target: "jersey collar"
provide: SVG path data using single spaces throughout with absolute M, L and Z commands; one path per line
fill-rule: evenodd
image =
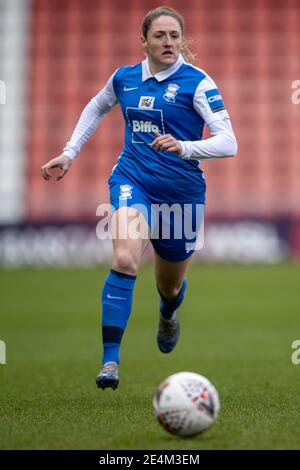
M 154 78 L 158 81 L 160 82 L 168 78 L 179 69 L 181 65 L 185 62 L 182 55 L 180 53 L 179 56 L 176 62 L 170 67 L 154 75 L 152 75 L 150 70 L 148 57 L 142 61 L 142 81 L 145 81 L 150 78 Z

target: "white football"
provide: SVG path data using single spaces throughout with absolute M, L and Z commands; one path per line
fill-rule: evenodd
M 169 432 L 183 437 L 192 436 L 203 432 L 213 425 L 219 415 L 220 407 L 218 392 L 209 380 L 204 376 L 191 372 L 179 372 L 168 377 L 163 381 L 157 389 L 153 399 L 153 403 L 154 413 L 160 424 Z

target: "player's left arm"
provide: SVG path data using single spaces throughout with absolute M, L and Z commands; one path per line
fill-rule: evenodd
M 212 137 L 204 140 L 192 141 L 185 141 L 177 140 L 169 134 L 163 135 L 156 133 L 156 138 L 151 144 L 158 150 L 168 151 L 173 152 L 185 159 L 205 160 L 235 156 L 237 152 L 237 142 L 232 127 L 229 116 L 225 108 L 221 95 L 214 82 L 209 76 L 199 84 L 194 96 L 194 108 L 199 115 L 203 118 L 209 129 Z

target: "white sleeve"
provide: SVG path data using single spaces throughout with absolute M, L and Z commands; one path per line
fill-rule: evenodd
M 207 76 L 206 78 L 202 80 L 198 86 L 194 95 L 193 103 L 195 111 L 202 117 L 206 124 L 210 124 L 212 122 L 217 120 L 221 120 L 229 117 L 224 105 L 223 99 L 215 83 L 211 77 Z
M 233 156 L 237 153 L 237 144 L 228 113 L 225 108 L 221 95 L 214 81 L 208 76 L 201 81 L 194 95 L 194 110 L 203 118 L 209 129 L 212 137 L 204 140 L 194 141 L 179 141 L 182 150 L 181 157 L 185 159 L 190 159 L 205 160 Z
M 180 156 L 185 159 L 208 160 L 236 155 L 237 151 L 237 144 L 235 136 L 232 129 L 231 123 L 229 118 L 225 118 L 222 120 L 216 120 L 207 125 L 213 137 L 204 140 L 194 141 L 179 141 L 182 151 Z
M 113 86 L 113 79 L 116 71 L 109 79 L 104 87 L 86 106 L 83 110 L 69 142 L 68 142 L 63 150 L 63 154 L 69 156 L 73 161 L 77 156 L 83 146 L 91 136 L 99 125 L 105 114 L 107 114 L 117 102 L 117 98 Z

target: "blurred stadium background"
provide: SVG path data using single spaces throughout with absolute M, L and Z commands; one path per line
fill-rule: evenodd
M 299 449 L 300 437 L 299 421 L 300 353 L 290 348 L 299 334 L 299 271 L 300 245 L 300 131 L 300 7 L 299 0 L 182 0 L 165 2 L 184 15 L 191 47 L 197 54 L 197 65 L 207 71 L 218 83 L 231 116 L 239 147 L 237 158 L 203 163 L 208 183 L 204 250 L 194 255 L 195 263 L 188 271 L 189 289 L 181 314 L 182 332 L 180 341 L 172 355 L 161 355 L 156 345 L 158 301 L 151 263 L 145 263 L 137 280 L 132 316 L 122 344 L 121 384 L 117 392 L 97 390 L 95 377 L 100 365 L 101 334 L 99 301 L 111 254 L 111 244 L 96 238 L 97 205 L 108 200 L 107 179 L 123 145 L 123 124 L 117 107 L 105 119 L 63 180 L 44 182 L 39 169 L 46 161 L 60 154 L 74 127 L 82 109 L 104 84 L 111 73 L 122 64 L 135 64 L 143 58 L 139 37 L 140 23 L 145 13 L 160 3 L 148 0 L 0 0 L 0 404 L 0 449 L 266 449 Z M 180 370 L 194 370 L 210 378 L 220 393 L 222 408 L 220 420 L 213 430 L 193 440 L 177 440 L 160 429 L 152 414 L 151 401 L 155 388 L 167 375 Z M 151 260 L 151 248 L 145 259 Z
M 108 260 L 111 254 L 110 244 L 96 239 L 97 205 L 108 200 L 107 179 L 122 147 L 123 126 L 119 110 L 114 109 L 87 144 L 64 181 L 47 183 L 41 178 L 40 168 L 46 161 L 60 154 L 73 129 L 84 106 L 101 88 L 114 70 L 122 64 L 135 64 L 143 58 L 139 37 L 140 24 L 145 12 L 161 3 L 147 0 L 0 0 L 0 77 L 1 89 L 0 112 L 0 264 L 8 266 L 33 265 L 89 265 Z M 300 105 L 292 101 L 293 83 L 299 78 L 300 60 L 299 0 L 179 0 L 166 2 L 184 15 L 187 27 L 186 36 L 197 55 L 196 65 L 204 69 L 215 79 L 221 90 L 232 119 L 239 146 L 238 158 L 203 163 L 208 183 L 205 249 L 194 259 L 225 261 L 273 263 L 287 259 L 298 259 L 300 255 L 300 161 L 299 157 L 300 139 L 299 125 Z

